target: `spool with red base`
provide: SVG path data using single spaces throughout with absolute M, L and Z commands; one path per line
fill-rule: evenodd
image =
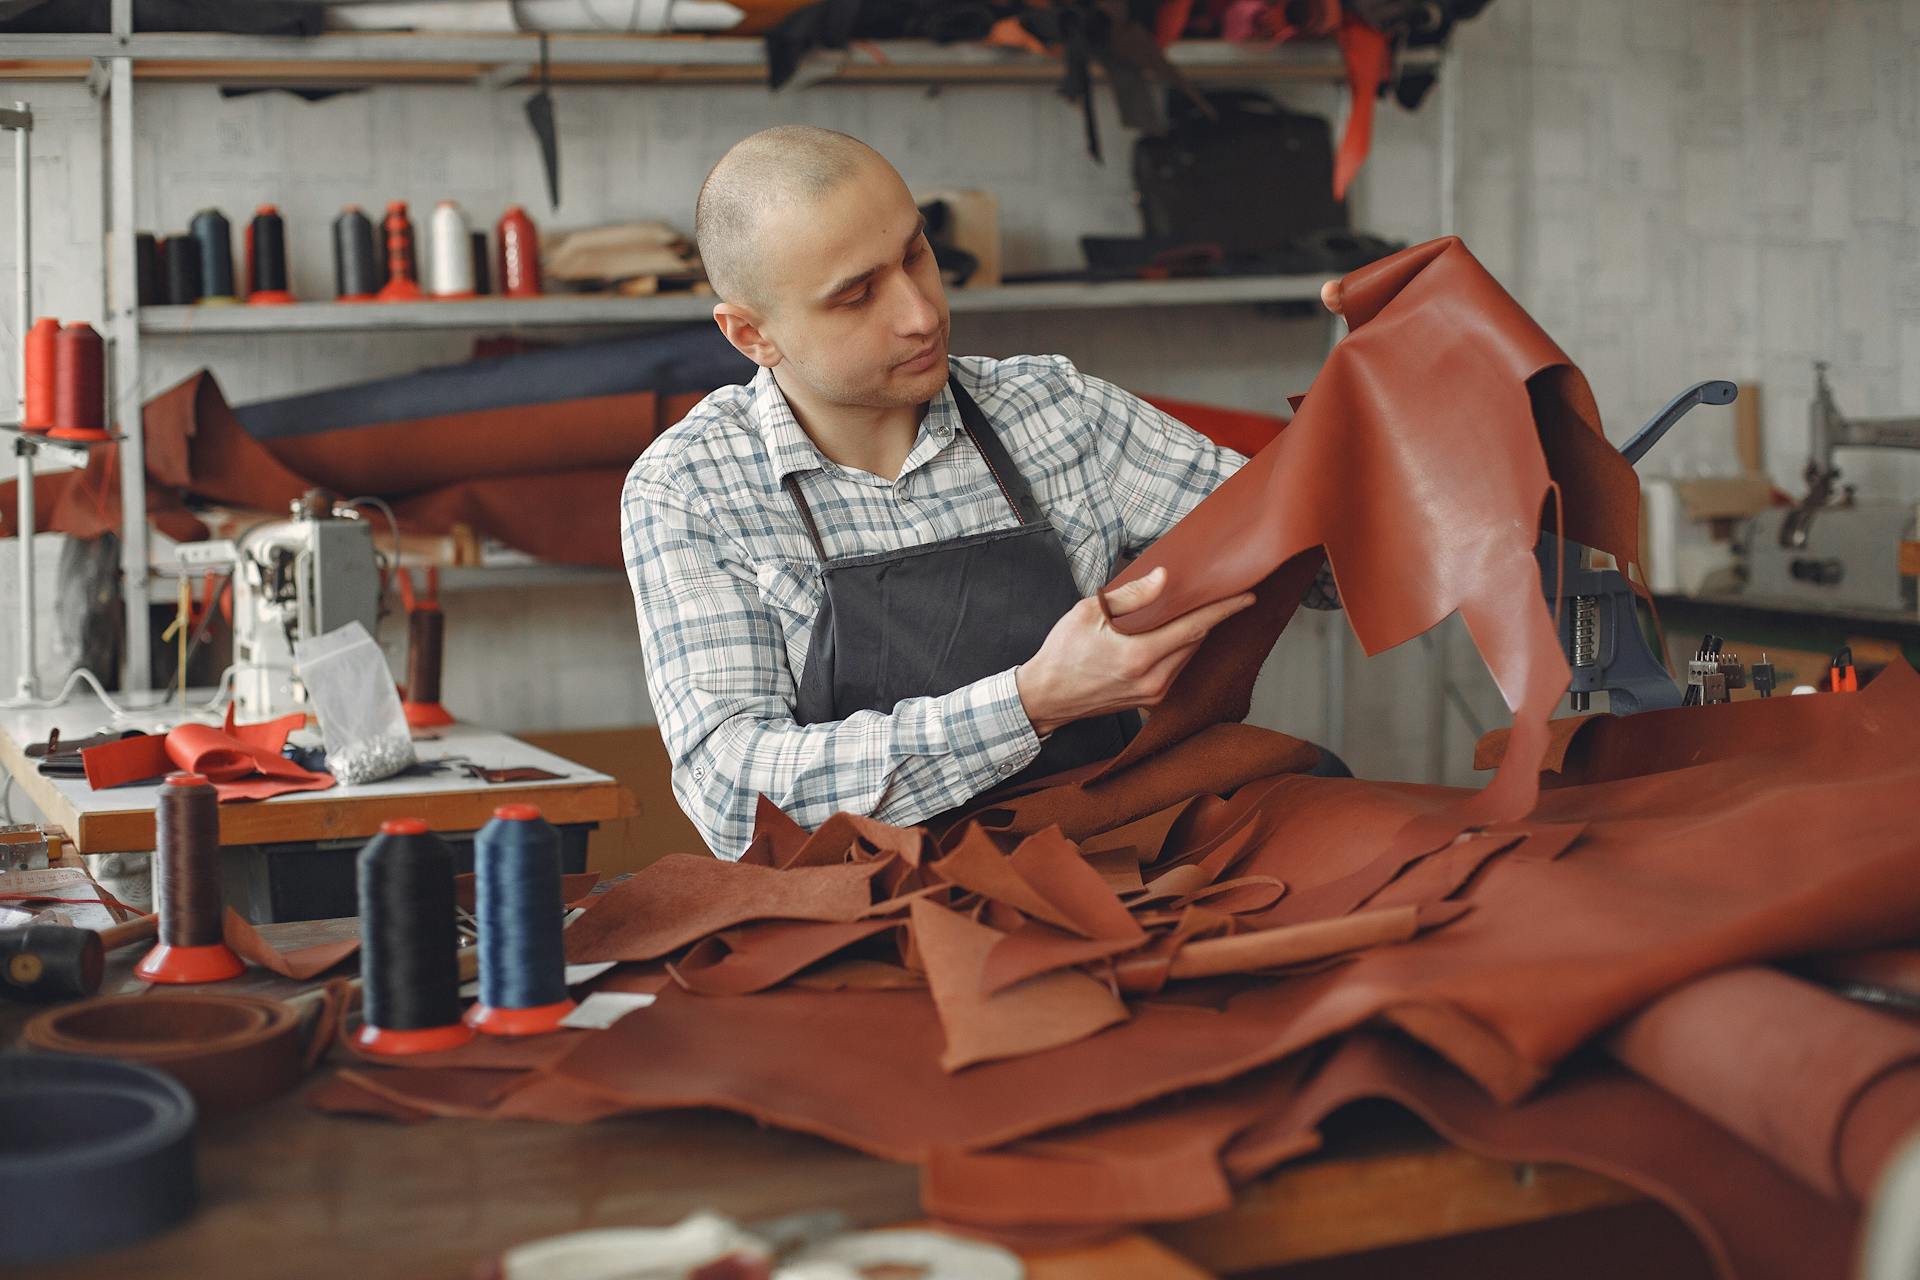
M 465 1023 L 483 1034 L 502 1036 L 536 1035 L 557 1029 L 576 1005 L 567 994 L 561 927 L 558 833 L 532 804 L 506 804 L 496 809 L 492 820 L 476 834 L 474 843 L 481 998 L 465 1015 Z
M 156 810 L 155 882 L 160 901 L 159 942 L 136 966 L 136 975 L 147 982 L 165 984 L 194 984 L 224 981 L 244 973 L 245 963 L 223 941 L 224 910 L 218 875 L 219 826 L 217 793 L 205 776 L 179 772 L 166 777 Z
M 51 438 L 79 442 L 107 441 L 105 395 L 104 344 L 99 334 L 87 323 L 75 323 L 53 333 L 53 420 L 48 434 Z
M 417 817 L 386 820 L 357 857 L 356 872 L 363 947 L 362 960 L 365 1023 L 354 1039 L 360 1050 L 378 1055 L 401 1056 L 445 1051 L 470 1041 L 474 1035 L 460 1017 L 453 851 Z
M 402 570 L 399 575 L 399 589 L 408 618 L 408 677 L 403 710 L 410 728 L 427 728 L 453 724 L 457 720 L 440 704 L 445 617 L 437 600 L 437 568 L 428 567 L 426 596 L 416 597 L 410 571 Z

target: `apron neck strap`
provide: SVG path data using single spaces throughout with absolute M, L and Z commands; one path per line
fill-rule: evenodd
M 951 375 L 948 382 L 964 428 L 976 447 L 1019 522 L 1024 525 L 1039 523 L 1043 517 L 1037 502 L 988 419 L 956 377 Z
M 959 412 L 962 428 L 975 446 L 1019 523 L 1025 525 L 1039 523 L 1043 518 L 1039 505 L 986 416 L 951 372 L 948 384 Z M 817 554 L 824 564 L 828 557 L 814 517 L 801 491 L 798 473 L 789 472 L 781 481 L 798 510 Z

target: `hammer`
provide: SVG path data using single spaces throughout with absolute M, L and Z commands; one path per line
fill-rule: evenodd
M 156 937 L 158 928 L 158 915 L 149 915 L 98 931 L 65 925 L 43 924 L 0 930 L 0 995 L 39 1003 L 91 996 L 98 991 L 102 982 L 105 952 Z

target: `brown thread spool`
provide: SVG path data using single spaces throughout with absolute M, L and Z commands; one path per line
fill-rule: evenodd
M 444 614 L 438 607 L 422 606 L 409 613 L 408 690 L 410 700 L 434 705 L 440 703 L 444 630 Z
M 57 438 L 84 440 L 105 440 L 104 345 L 100 336 L 89 324 L 77 323 L 61 328 L 54 336 L 54 386 L 53 425 L 49 434 Z
M 55 424 L 54 391 L 55 387 L 56 339 L 60 329 L 59 322 L 51 317 L 41 317 L 34 322 L 25 338 L 25 350 L 23 428 L 30 431 L 46 431 Z
M 405 201 L 394 201 L 389 204 L 383 223 L 387 268 L 387 280 L 377 295 L 381 300 L 412 300 L 422 297 L 418 282 L 414 231 Z
M 223 941 L 223 904 L 219 876 L 219 824 L 217 791 L 205 777 L 190 773 L 170 773 L 162 787 L 156 810 L 157 847 L 154 857 L 154 877 L 159 900 L 159 943 L 137 967 L 136 974 L 149 982 L 194 983 L 218 981 L 240 975 L 245 966 Z

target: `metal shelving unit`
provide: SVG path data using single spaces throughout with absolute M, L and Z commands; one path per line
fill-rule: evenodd
M 467 36 L 354 33 L 283 37 L 133 32 L 132 0 L 111 0 L 111 35 L 9 36 L 0 47 L 0 77 L 21 80 L 84 80 L 103 105 L 106 145 L 104 216 L 107 248 L 102 329 L 109 342 L 110 427 L 133 457 L 145 455 L 138 399 L 143 339 L 181 340 L 204 336 L 484 328 L 639 326 L 705 319 L 712 305 L 706 297 L 562 297 L 389 304 L 304 303 L 278 307 L 136 306 L 134 82 L 301 85 L 456 84 L 498 89 L 529 79 L 545 51 L 555 83 L 698 85 L 765 82 L 762 42 L 749 38 L 535 35 Z M 1280 276 L 1150 282 L 1028 284 L 953 291 L 949 302 L 956 313 L 1312 302 L 1322 278 Z M 841 53 L 815 53 L 803 66 L 794 86 L 817 84 L 1048 83 L 1060 76 L 1059 60 L 1017 50 L 901 41 L 860 43 Z M 1193 40 L 1172 46 L 1169 59 L 1195 81 L 1343 83 L 1345 68 L 1331 43 L 1256 46 Z M 150 576 L 144 469 L 121 468 L 122 560 L 126 605 L 124 688 L 151 688 L 146 584 Z M 1445 60 L 1441 50 L 1406 54 L 1402 67 L 1433 66 Z M 1450 154 L 1442 157 L 1442 209 L 1452 207 Z M 1442 102 L 1451 135 L 1452 104 L 1442 75 Z
M 280 334 L 324 332 L 667 324 L 706 321 L 715 302 L 711 296 L 683 294 L 652 297 L 583 296 L 386 303 L 311 302 L 255 307 L 240 305 L 142 307 L 138 327 L 146 335 L 188 336 Z M 948 295 L 950 310 L 957 314 L 1151 307 L 1314 302 L 1325 276 L 1269 276 L 1103 283 L 1035 283 L 952 290 Z

